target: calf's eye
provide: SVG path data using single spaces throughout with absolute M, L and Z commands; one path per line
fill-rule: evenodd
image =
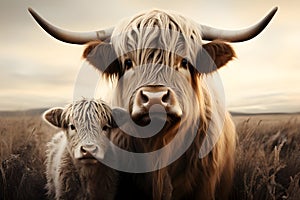
M 74 125 L 72 123 L 70 126 L 71 130 L 75 130 L 76 129 Z

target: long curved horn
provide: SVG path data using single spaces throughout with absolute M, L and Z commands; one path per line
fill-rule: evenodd
M 277 11 L 279 7 L 274 7 L 269 13 L 269 14 L 256 24 L 253 25 L 247 28 L 239 30 L 224 30 L 211 27 L 204 25 L 200 25 L 200 30 L 202 33 L 202 39 L 205 40 L 212 40 L 219 39 L 224 40 L 230 42 L 240 42 L 252 39 L 253 38 L 259 34 L 268 24 L 271 20 Z
M 37 12 L 30 8 L 28 8 L 28 10 L 33 17 L 37 22 L 44 30 L 55 38 L 59 40 L 67 43 L 78 44 L 84 44 L 91 41 L 96 40 L 104 40 L 110 38 L 111 35 L 114 29 L 113 27 L 108 29 L 104 30 L 89 32 L 83 32 L 83 33 L 68 31 L 69 30 L 64 30 L 51 24 L 40 16 Z

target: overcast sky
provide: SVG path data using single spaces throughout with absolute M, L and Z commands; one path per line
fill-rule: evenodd
M 27 11 L 27 7 L 32 7 L 48 20 L 61 27 L 76 31 L 89 31 L 111 26 L 126 18 L 144 10 L 155 8 L 174 10 L 200 23 L 220 28 L 235 29 L 246 27 L 255 23 L 268 13 L 273 7 L 278 6 L 279 10 L 269 25 L 258 37 L 246 42 L 232 44 L 237 54 L 238 58 L 231 62 L 224 68 L 219 71 L 225 89 L 227 106 L 231 111 L 248 112 L 293 112 L 300 111 L 300 60 L 299 56 L 300 50 L 300 27 L 299 23 L 300 17 L 300 0 L 281 1 L 261 0 L 244 1 L 232 0 L 228 1 L 178 0 L 125 0 L 121 1 L 113 0 L 106 1 L 100 0 L 87 1 L 77 0 L 46 1 L 34 0 L 0 0 L 0 45 L 0 110 L 23 110 L 32 108 L 43 107 L 61 106 L 72 101 L 74 83 L 82 63 L 81 56 L 84 46 L 66 44 L 54 39 L 43 31 L 33 20 Z

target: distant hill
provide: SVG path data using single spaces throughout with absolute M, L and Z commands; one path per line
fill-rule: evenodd
M 48 109 L 49 108 L 35 108 L 37 109 L 32 109 L 21 111 L 0 111 L 0 116 L 5 117 L 24 116 L 24 115 L 28 116 L 41 115 L 42 113 Z
M 12 116 L 10 117 L 17 116 L 29 116 L 40 115 L 49 108 L 36 108 L 34 109 L 30 109 L 22 111 L 0 111 L 0 116 L 2 117 L 6 117 Z M 300 112 L 290 113 L 252 113 L 234 112 L 230 112 L 232 116 L 248 116 L 265 115 L 277 115 L 294 114 L 300 114 Z
M 286 113 L 282 112 L 281 114 L 281 112 L 267 113 L 251 113 L 235 112 L 231 112 L 229 113 L 233 116 L 252 116 L 267 115 L 287 115 L 296 114 L 294 115 L 300 114 L 300 112 Z

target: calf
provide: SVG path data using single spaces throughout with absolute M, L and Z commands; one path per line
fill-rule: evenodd
M 115 127 L 112 117 L 112 109 L 102 101 L 98 100 L 91 100 L 83 99 L 67 106 L 64 108 L 53 108 L 46 111 L 43 116 L 44 120 L 54 126 L 61 129 L 52 139 L 48 146 L 46 162 L 47 189 L 49 198 L 54 199 L 114 199 L 118 180 L 117 172 L 113 169 L 104 165 L 99 161 L 104 158 L 107 146 L 104 141 L 104 137 L 110 133 L 111 128 Z

